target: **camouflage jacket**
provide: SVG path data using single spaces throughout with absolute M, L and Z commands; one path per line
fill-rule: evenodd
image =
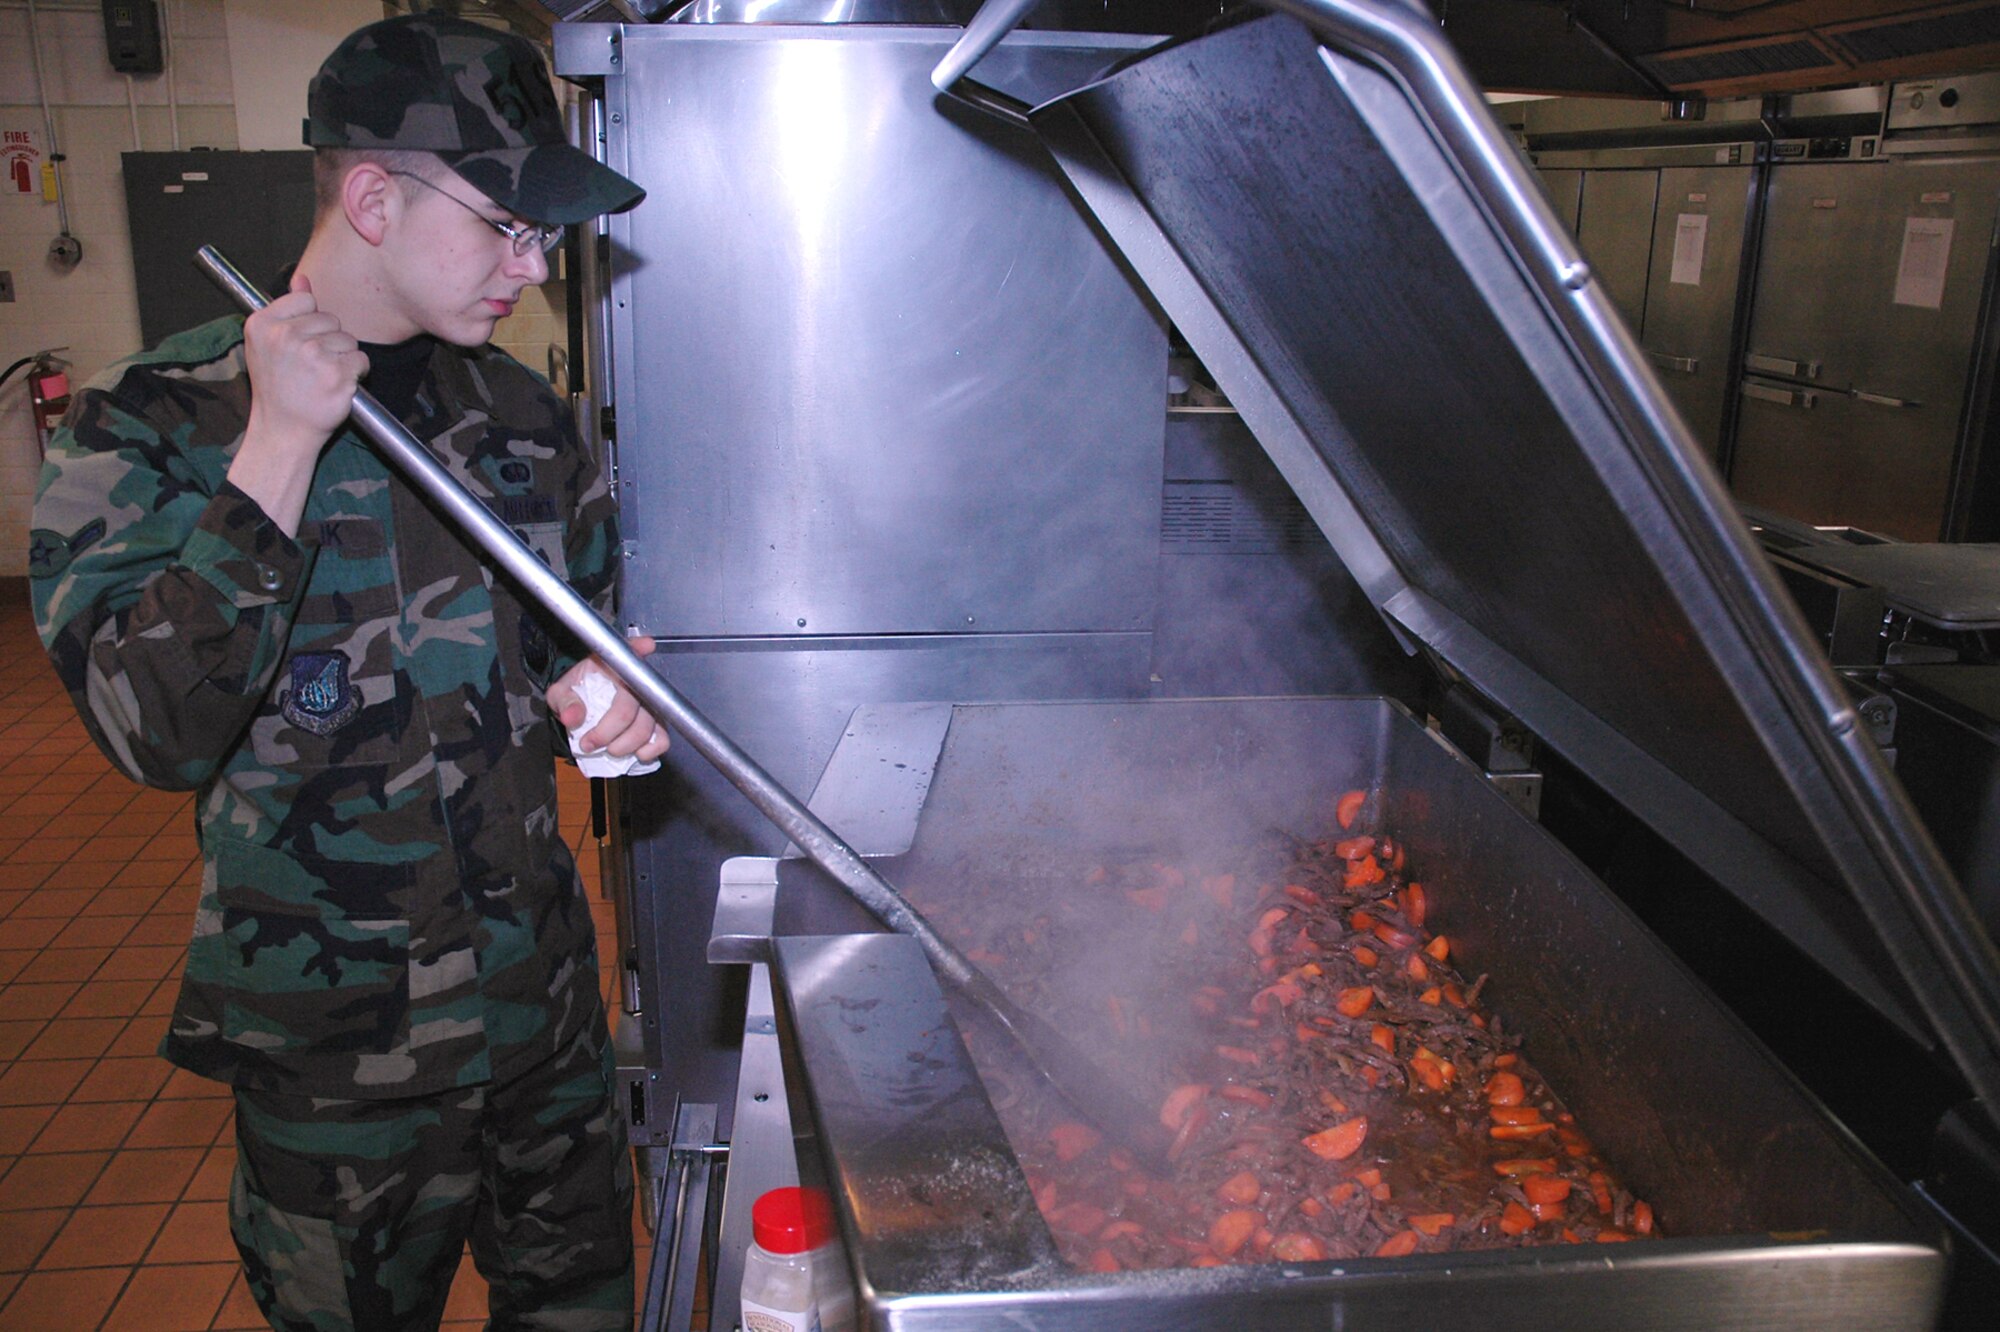
M 574 659 L 557 628 L 484 563 L 353 433 L 340 434 L 322 454 L 297 542 L 224 478 L 249 412 L 240 318 L 198 327 L 102 374 L 81 392 L 50 448 L 38 490 L 30 573 L 41 638 L 96 743 L 124 772 L 147 785 L 194 790 L 205 877 L 179 998 L 161 1053 L 193 1071 L 232 1082 L 311 1095 L 394 1098 L 502 1078 L 557 1049 L 599 1011 L 593 925 L 573 861 L 558 832 L 553 758 L 562 742 L 541 695 Z M 407 423 L 449 469 L 602 611 L 614 593 L 616 536 L 611 497 L 557 396 L 503 352 L 439 346 Z

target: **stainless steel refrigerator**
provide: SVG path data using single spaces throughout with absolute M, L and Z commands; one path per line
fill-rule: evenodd
M 1903 540 L 1931 541 L 1963 535 L 1970 491 L 1954 479 L 1979 435 L 1977 403 L 2000 173 L 2000 159 L 1783 162 L 1773 166 L 1743 379 L 1732 485 L 1741 500 L 1814 524 L 1859 527 Z
M 1736 143 L 1547 153 L 1540 156 L 1542 178 L 1552 198 L 1694 434 L 1707 446 L 1711 459 L 1721 461 L 1730 423 L 1733 330 L 1739 303 L 1755 183 L 1755 145 Z

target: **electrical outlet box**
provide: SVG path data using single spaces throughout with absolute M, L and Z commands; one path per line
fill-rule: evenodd
M 5 270 L 0 270 L 0 303 L 11 303 L 15 301 L 15 294 L 13 277 L 11 271 Z
M 156 74 L 163 71 L 164 65 L 158 5 L 152 0 L 103 0 L 103 16 L 108 54 L 114 71 L 130 74 Z

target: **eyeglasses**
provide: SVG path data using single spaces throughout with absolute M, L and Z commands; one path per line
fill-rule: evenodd
M 446 191 L 420 176 L 402 170 L 388 170 L 387 174 L 412 180 L 459 205 L 489 227 L 510 241 L 516 256 L 526 256 L 532 250 L 551 252 L 560 241 L 565 230 L 562 224 L 523 223 L 515 225 L 489 217 L 473 205 Z

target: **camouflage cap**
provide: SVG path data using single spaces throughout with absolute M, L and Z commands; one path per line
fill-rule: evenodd
M 635 206 L 644 196 L 643 189 L 571 145 L 542 58 L 529 41 L 468 20 L 428 13 L 391 18 L 362 28 L 347 37 L 325 61 L 309 87 L 304 139 L 308 146 L 430 151 L 499 206 L 528 221 L 571 224 Z

